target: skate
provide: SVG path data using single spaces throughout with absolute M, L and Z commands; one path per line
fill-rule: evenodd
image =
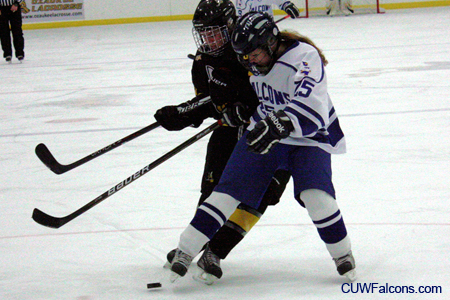
M 334 259 L 337 269 L 338 273 L 342 276 L 348 277 L 347 278 L 351 281 L 357 280 L 356 279 L 356 273 L 355 266 L 356 268 L 355 260 L 353 256 L 351 250 L 348 254 L 342 257 Z
M 21 64 L 24 59 L 24 56 L 18 56 L 17 59 L 18 59 Z
M 172 261 L 171 270 L 170 280 L 172 283 L 176 281 L 181 277 L 182 277 L 186 274 L 191 263 L 194 257 L 188 254 L 177 248 L 175 254 Z
M 350 0 L 340 0 L 340 9 L 345 16 L 348 16 L 354 13 L 354 11 L 352 7 L 352 1 Z
M 208 245 L 197 263 L 198 269 L 196 274 L 193 278 L 198 281 L 204 283 L 208 285 L 212 285 L 216 281 L 221 278 L 223 274 L 222 270 L 220 266 L 220 258 L 215 254 L 211 250 Z
M 339 6 L 338 1 L 340 0 L 327 0 L 326 3 L 326 14 L 330 16 L 333 16 L 337 14 L 339 10 Z
M 7 56 L 6 58 L 5 56 L 5 59 L 7 63 L 11 63 L 12 57 L 11 56 Z
M 170 251 L 167 255 L 167 261 L 164 265 L 163 268 L 171 269 L 173 259 L 175 255 L 176 251 L 176 249 L 174 249 Z

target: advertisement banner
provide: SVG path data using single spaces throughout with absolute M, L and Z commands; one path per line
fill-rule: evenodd
M 83 0 L 22 0 L 21 5 L 23 23 L 44 22 L 78 20 L 84 20 L 84 15 Z

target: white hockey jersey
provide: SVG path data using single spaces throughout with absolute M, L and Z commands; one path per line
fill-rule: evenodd
M 272 4 L 273 5 L 277 5 L 281 10 L 281 8 L 286 2 L 290 2 L 291 1 L 283 0 L 234 0 L 237 13 L 238 18 L 239 17 L 250 11 L 256 11 L 260 12 L 267 13 L 272 16 L 273 16 Z
M 267 75 L 251 76 L 250 81 L 260 100 L 260 104 L 251 119 L 249 130 L 254 128 L 255 123 L 266 117 L 270 111 L 284 110 L 291 120 L 294 126 L 294 130 L 287 139 L 283 139 L 279 142 L 285 144 L 311 146 L 317 146 L 329 153 L 336 154 L 346 152 L 346 145 L 344 135 L 340 127 L 339 122 L 327 90 L 327 78 L 322 61 L 316 49 L 307 43 L 295 42 L 278 60 Z

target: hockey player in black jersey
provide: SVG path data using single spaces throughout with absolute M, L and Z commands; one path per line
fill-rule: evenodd
M 198 205 L 204 202 L 212 192 L 219 180 L 223 170 L 238 140 L 239 134 L 260 102 L 249 82 L 249 73 L 239 62 L 231 46 L 230 37 L 236 21 L 236 9 L 231 1 L 202 0 L 196 9 L 193 19 L 193 35 L 198 49 L 192 67 L 192 79 L 196 94 L 192 100 L 176 105 L 166 106 L 158 110 L 155 115 L 155 119 L 167 130 L 181 130 L 186 127 L 191 126 L 198 127 L 205 119 L 210 117 L 221 120 L 224 125 L 213 132 L 208 143 L 204 170 L 201 187 L 201 194 Z M 206 283 L 211 284 L 222 276 L 220 263 L 258 221 L 269 205 L 275 205 L 279 200 L 290 177 L 289 172 L 282 170 L 278 170 L 267 189 L 260 206 L 257 210 L 241 204 L 205 248 L 203 254 L 197 263 L 200 271 L 195 278 Z M 169 266 L 176 254 L 176 250 L 171 250 L 167 256 Z

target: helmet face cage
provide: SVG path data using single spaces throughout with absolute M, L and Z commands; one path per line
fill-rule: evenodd
M 238 60 L 248 71 L 252 72 L 252 74 L 256 76 L 261 75 L 265 75 L 270 72 L 272 68 L 275 61 L 274 57 L 274 53 L 272 50 L 272 46 L 276 43 L 276 39 L 277 38 L 273 37 L 265 44 L 250 52 L 253 54 L 237 54 Z M 268 55 L 271 60 L 269 64 L 265 65 L 259 65 L 257 61 L 254 63 L 250 62 L 250 56 L 258 57 L 264 54 Z M 254 51 L 258 50 L 258 52 Z
M 237 54 L 238 60 L 244 67 L 254 75 L 257 76 L 263 74 L 268 74 L 264 71 L 266 71 L 263 67 L 256 65 L 258 64 L 252 63 L 250 62 L 249 55 L 247 54 Z
M 199 51 L 200 52 L 215 56 L 221 55 L 225 47 L 230 41 L 231 32 L 234 28 L 236 17 L 236 11 L 233 3 L 229 0 L 201 0 L 197 7 L 192 21 L 194 26 L 192 31 L 195 42 Z
M 212 55 L 220 55 L 224 47 L 230 40 L 230 36 L 227 25 L 221 26 L 210 26 L 198 28 L 194 27 L 192 31 L 195 42 L 199 52 Z

